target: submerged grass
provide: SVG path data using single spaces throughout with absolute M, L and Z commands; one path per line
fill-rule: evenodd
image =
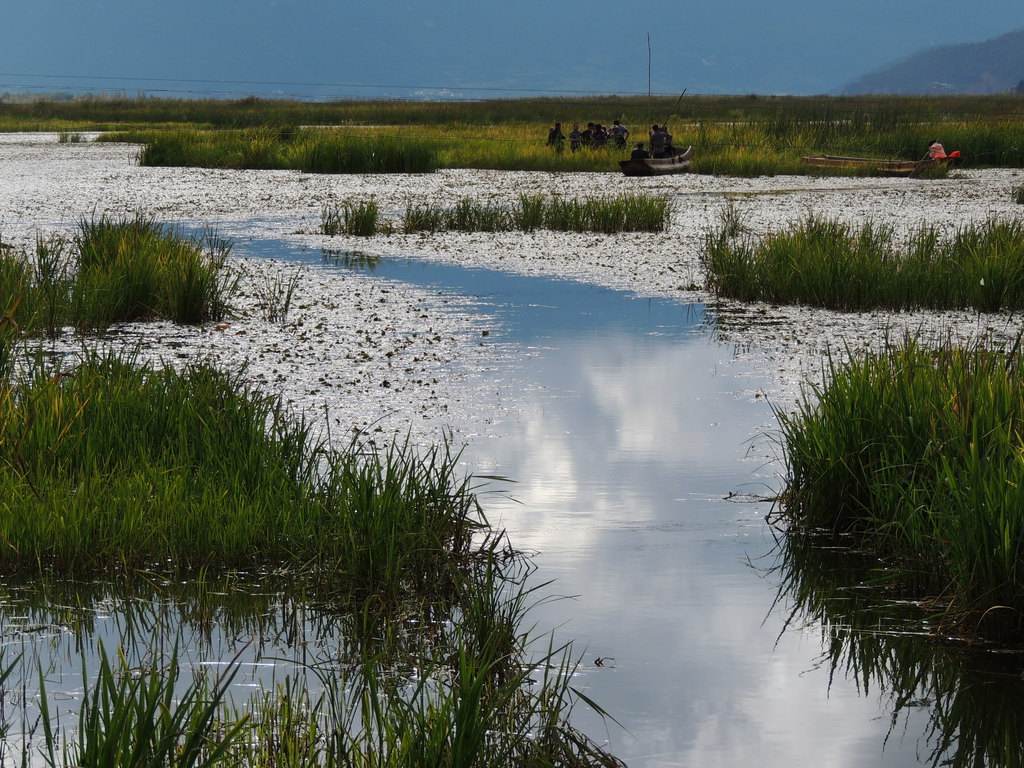
M 510 583 L 489 564 L 476 569 L 460 587 L 459 609 L 427 646 L 420 647 L 412 663 L 367 649 L 351 661 L 311 660 L 247 702 L 231 700 L 228 692 L 239 669 L 236 659 L 215 679 L 199 671 L 189 680 L 173 650 L 168 662 L 155 644 L 136 666 L 122 658 L 113 663 L 100 647 L 98 677 L 83 672 L 86 688 L 75 729 L 58 730 L 47 702 L 45 678 L 40 674 L 41 711 L 37 721 L 23 715 L 42 736 L 23 745 L 23 756 L 34 748 L 51 765 L 221 766 L 229 768 L 352 766 L 471 766 L 505 768 L 524 766 L 598 766 L 620 768 L 622 763 L 570 724 L 573 708 L 582 701 L 604 719 L 604 711 L 572 686 L 578 666 L 569 645 L 540 645 L 525 623 L 536 589 Z
M 238 279 L 225 267 L 231 245 L 213 236 L 193 240 L 175 234 L 153 220 L 140 214 L 133 218 L 115 219 L 104 217 L 82 220 L 72 241 L 58 237 L 38 238 L 32 255 L 9 249 L 0 250 L 0 309 L 25 333 L 44 332 L 53 338 L 67 324 L 83 329 L 102 329 L 114 323 L 159 318 L 190 325 L 224 318 Z
M 1008 354 L 981 342 L 964 349 L 948 345 L 932 351 L 910 338 L 879 353 L 856 353 L 846 365 L 830 359 L 824 382 L 810 390 L 792 414 L 779 413 L 788 479 L 781 510 L 794 530 L 820 529 L 853 536 L 856 544 L 895 562 L 922 594 L 938 595 L 951 619 L 966 620 L 982 634 L 1021 636 L 1024 631 L 1024 456 L 1021 439 L 1024 428 L 1024 380 L 1019 343 Z
M 228 374 L 202 363 L 181 370 L 155 369 L 129 356 L 86 352 L 75 367 L 59 369 L 41 359 L 30 360 L 0 390 L 0 571 L 31 574 L 44 571 L 80 575 L 153 567 L 188 572 L 201 568 L 285 567 L 313 571 L 336 586 L 395 600 L 409 594 L 440 594 L 455 577 L 455 568 L 481 550 L 473 538 L 485 525 L 467 480 L 458 479 L 456 457 L 442 446 L 418 455 L 402 445 L 379 453 L 354 446 L 340 452 L 313 438 L 310 425 L 287 414 L 278 398 L 263 396 L 244 382 L 242 373 Z
M 995 220 L 962 226 L 948 236 L 935 226 L 922 226 L 901 241 L 892 228 L 868 222 L 857 226 L 812 215 L 785 231 L 755 238 L 734 221 L 726 221 L 706 235 L 702 258 L 709 288 L 717 295 L 744 301 L 763 301 L 785 304 L 806 304 L 841 310 L 861 310 L 879 307 L 898 310 L 918 308 L 951 309 L 971 308 L 988 312 L 1024 307 L 1024 222 Z
M 449 209 L 425 203 L 408 205 L 402 222 L 402 231 L 406 233 L 448 231 L 481 232 L 551 230 L 560 231 L 613 233 L 641 231 L 662 231 L 669 225 L 671 210 L 668 198 L 643 194 L 624 194 L 606 198 L 564 198 L 557 196 L 521 195 L 515 206 L 507 207 L 491 202 L 480 202 L 467 197 L 462 199 Z

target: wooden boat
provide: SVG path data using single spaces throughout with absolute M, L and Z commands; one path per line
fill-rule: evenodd
M 620 168 L 625 176 L 649 176 L 675 174 L 682 173 L 688 170 L 693 154 L 693 147 L 689 146 L 684 152 L 667 158 L 630 159 L 620 161 Z
M 917 175 L 928 169 L 948 162 L 952 157 L 940 160 L 928 159 L 917 161 L 891 160 L 870 158 L 823 155 L 817 156 L 805 156 L 801 158 L 804 164 L 813 167 L 820 168 L 846 170 L 860 170 L 886 176 L 912 176 Z

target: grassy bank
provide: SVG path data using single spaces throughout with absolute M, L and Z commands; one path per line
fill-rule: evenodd
M 337 586 L 396 599 L 408 593 L 438 593 L 453 581 L 455 566 L 472 558 L 482 544 L 471 539 L 484 525 L 467 481 L 456 478 L 456 458 L 441 447 L 419 456 L 401 446 L 382 453 L 334 450 L 313 438 L 308 425 L 287 415 L 278 399 L 259 394 L 241 378 L 200 363 L 179 371 L 155 369 L 126 356 L 88 353 L 75 367 L 58 369 L 39 359 L 0 386 L 0 515 L 0 571 L 11 573 L 53 572 L 80 575 L 153 567 L 189 572 L 201 568 L 283 567 L 317 572 Z
M 909 339 L 878 354 L 857 353 L 847 365 L 831 361 L 823 383 L 811 390 L 792 413 L 779 413 L 788 479 L 781 510 L 793 531 L 822 529 L 851 537 L 853 545 L 885 557 L 917 594 L 931 597 L 935 606 L 973 632 L 1020 637 L 1024 631 L 1024 489 L 1024 460 L 1019 436 L 1024 432 L 1024 375 L 1018 346 L 1009 355 L 980 343 L 965 349 L 948 346 L 932 351 Z
M 758 238 L 748 234 L 733 212 L 728 212 L 721 226 L 706 235 L 702 258 L 709 290 L 720 296 L 746 301 L 812 305 L 841 310 L 937 308 L 942 309 L 972 308 L 983 312 L 1024 307 L 1024 222 L 991 220 L 984 223 L 966 225 L 948 234 L 936 227 L 925 226 L 900 239 L 891 228 L 869 222 L 858 226 L 811 216 L 785 230 Z
M 400 223 L 396 225 L 383 219 L 375 201 L 347 201 L 323 208 L 321 219 L 321 233 L 327 235 L 344 234 L 362 236 L 392 233 L 396 228 L 406 234 L 444 231 L 489 232 L 551 230 L 556 231 L 615 233 L 626 232 L 657 232 L 668 228 L 672 208 L 665 197 L 642 194 L 625 194 L 604 198 L 571 198 L 523 194 L 512 207 L 463 197 L 452 207 L 435 206 L 429 203 L 409 203 Z
M 102 329 L 114 323 L 150 319 L 165 319 L 181 323 L 195 324 L 224 318 L 237 280 L 226 266 L 230 245 L 215 237 L 196 239 L 182 237 L 143 215 L 125 219 L 95 218 L 81 221 L 74 238 L 38 238 L 33 254 L 20 253 L 12 248 L 0 250 L 0 313 L 22 332 L 56 336 L 65 325 L 84 329 Z

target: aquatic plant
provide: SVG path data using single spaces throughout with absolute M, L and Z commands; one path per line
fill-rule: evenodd
M 1024 628 L 1024 576 L 1020 569 L 1024 535 L 1024 456 L 1020 449 L 1020 435 L 1024 429 L 1024 380 L 1019 341 L 1008 353 L 980 341 L 962 349 L 949 343 L 932 350 L 910 337 L 877 353 L 847 351 L 848 363 L 830 356 L 821 382 L 811 387 L 792 413 L 778 411 L 786 468 L 786 485 L 779 508 L 793 531 L 819 529 L 852 537 L 853 544 L 890 560 L 894 569 L 921 594 L 931 597 L 952 619 L 986 635 L 1019 635 Z
M 1013 190 L 1013 196 L 1014 202 L 1020 205 L 1024 205 L 1024 185 L 1021 185 Z
M 145 142 L 137 160 L 144 166 L 199 167 L 233 169 L 290 169 L 313 173 L 429 173 L 439 167 L 435 142 L 424 138 L 387 135 L 366 135 L 337 130 L 309 129 L 293 129 L 284 134 L 279 129 L 262 129 L 206 131 L 191 128 L 172 131 L 160 131 L 130 138 Z
M 275 323 L 282 324 L 286 323 L 300 279 L 300 275 L 298 271 L 286 278 L 281 272 L 265 274 L 255 280 L 253 284 L 253 291 L 257 300 L 256 305 L 265 321 Z
M 634 231 L 663 231 L 669 224 L 671 208 L 667 198 L 639 193 L 600 198 L 566 198 L 558 196 L 521 195 L 515 206 L 507 207 L 491 202 L 481 202 L 468 198 L 460 199 L 454 206 L 447 208 L 424 203 L 409 203 L 401 226 L 404 233 L 448 231 L 492 232 L 517 230 L 528 231 L 543 229 L 562 231 L 616 233 Z
M 390 234 L 390 226 L 381 220 L 379 207 L 375 199 L 365 200 L 346 200 L 338 204 L 323 206 L 321 213 L 321 234 L 332 236 L 336 235 L 371 236 L 381 233 Z
M 86 141 L 86 139 L 81 133 L 63 131 L 58 134 L 58 143 L 62 144 L 75 143 L 82 143 Z
M 141 213 L 131 218 L 113 219 L 104 216 L 82 220 L 72 241 L 60 237 L 38 238 L 32 255 L 5 248 L 0 253 L 0 306 L 16 306 L 11 317 L 24 333 L 42 332 L 54 338 L 63 326 L 72 325 L 81 329 L 102 329 L 114 323 L 159 318 L 190 324 L 222 319 L 228 313 L 230 300 L 237 286 L 237 276 L 226 266 L 231 244 L 213 235 L 191 238 L 182 237 Z
M 992 220 L 964 225 L 947 234 L 935 226 L 922 226 L 900 241 L 892 228 L 868 222 L 856 226 L 812 215 L 784 230 L 755 238 L 734 221 L 726 221 L 706 234 L 702 256 L 708 288 L 717 295 L 744 301 L 764 301 L 786 304 L 806 304 L 841 310 L 936 308 L 971 308 L 988 312 L 1024 307 L 1024 222 Z
M 80 575 L 162 565 L 174 571 L 268 565 L 317 571 L 337 587 L 393 599 L 412 593 L 439 594 L 456 576 L 453 568 L 475 555 L 484 543 L 474 540 L 484 524 L 467 479 L 459 479 L 456 458 L 445 445 L 420 453 L 400 444 L 379 452 L 357 445 L 339 451 L 314 438 L 310 424 L 287 413 L 278 398 L 262 395 L 244 381 L 244 372 L 226 373 L 206 364 L 193 364 L 180 371 L 153 368 L 128 355 L 87 351 L 76 365 L 35 359 L 0 390 L 0 535 L 9 544 L 0 555 L 0 571 L 11 573 L 53 572 Z
M 505 768 L 524 765 L 563 765 L 620 768 L 622 763 L 571 724 L 572 709 L 581 702 L 606 719 L 603 709 L 572 687 L 579 663 L 570 644 L 556 645 L 553 638 L 534 637 L 526 619 L 537 589 L 496 576 L 493 562 L 477 568 L 461 586 L 460 608 L 413 657 L 396 656 L 367 647 L 348 660 L 315 658 L 284 675 L 271 690 L 260 689 L 239 701 L 227 693 L 239 669 L 237 658 L 224 664 L 224 672 L 213 678 L 200 669 L 189 680 L 173 649 L 168 662 L 159 637 L 132 652 L 142 662 L 111 661 L 101 645 L 97 678 L 82 670 L 86 686 L 76 729 L 57 730 L 43 674 L 39 674 L 40 714 L 36 721 L 22 709 L 23 722 L 42 736 L 24 743 L 21 753 L 40 752 L 51 766 L 93 765 L 220 766 L 227 768 L 269 768 L 282 765 L 308 766 L 429 765 L 460 765 Z

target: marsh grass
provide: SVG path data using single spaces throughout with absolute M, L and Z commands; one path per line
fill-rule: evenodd
M 717 295 L 744 301 L 762 301 L 785 304 L 805 304 L 841 310 L 937 308 L 942 309 L 971 308 L 986 312 L 1024 307 L 1024 222 L 992 220 L 965 225 L 948 234 L 934 226 L 923 226 L 900 240 L 890 227 L 869 222 L 856 226 L 812 215 L 784 230 L 758 238 L 748 233 L 731 212 L 719 227 L 706 233 L 702 257 L 708 288 Z
M 86 137 L 79 133 L 63 131 L 58 134 L 58 143 L 63 144 L 70 144 L 83 143 L 87 141 Z
M 133 218 L 117 219 L 102 217 L 82 220 L 72 240 L 56 237 L 38 238 L 32 255 L 10 249 L 0 250 L 0 305 L 23 333 L 42 332 L 54 338 L 66 324 L 82 329 L 103 329 L 114 323 L 160 318 L 190 325 L 223 318 L 229 310 L 229 302 L 237 287 L 237 277 L 226 265 L 231 245 L 212 235 L 194 239 L 182 237 L 141 214 Z
M 468 480 L 458 478 L 457 457 L 443 446 L 418 454 L 402 444 L 384 451 L 334 450 L 313 435 L 309 424 L 286 413 L 279 399 L 262 395 L 243 381 L 244 372 L 228 374 L 202 363 L 179 371 L 152 368 L 125 354 L 85 352 L 77 366 L 58 369 L 44 359 L 30 359 L 0 392 L 0 537 L 9 544 L 0 555 L 0 572 L 34 574 L 42 571 L 81 575 L 160 566 L 176 571 L 277 566 L 310 570 L 342 587 L 392 600 L 408 594 L 439 594 L 457 577 L 453 569 L 480 551 L 474 538 L 485 526 Z
M 379 207 L 375 199 L 365 200 L 345 200 L 340 203 L 324 206 L 321 212 L 321 234 L 332 236 L 338 235 L 369 236 L 392 233 L 390 223 L 382 220 Z
M 187 129 L 118 137 L 145 143 L 137 159 L 142 166 L 198 167 L 233 169 L 288 169 L 314 173 L 422 173 L 434 171 L 438 166 L 436 143 L 428 139 L 395 137 L 390 135 L 368 135 L 328 130 L 264 128 L 259 129 L 224 131 L 206 131 Z
M 876 353 L 851 353 L 847 364 L 830 357 L 821 383 L 809 389 L 793 413 L 778 412 L 785 455 L 787 483 L 780 510 L 794 530 L 820 529 L 853 536 L 856 545 L 894 561 L 901 574 L 914 581 L 918 593 L 937 597 L 951 618 L 983 634 L 1019 636 L 1024 628 L 1024 580 L 1020 568 L 1024 539 L 1024 461 L 1019 438 L 1024 428 L 1024 382 L 1019 343 L 1007 354 L 981 341 L 962 349 L 949 344 L 931 350 L 909 337 Z
M 1012 196 L 1015 203 L 1020 205 L 1024 205 L 1024 184 L 1014 189 Z
M 465 197 L 448 209 L 426 203 L 409 203 L 401 225 L 404 233 L 448 231 L 483 232 L 551 230 L 560 231 L 613 233 L 641 231 L 663 231 L 670 222 L 671 208 L 667 198 L 642 194 L 624 194 L 606 198 L 564 198 L 557 196 L 521 195 L 515 206 L 505 207 L 493 202 L 481 202 Z
M 293 301 L 300 282 L 300 273 L 297 271 L 286 277 L 282 272 L 267 273 L 253 281 L 253 291 L 256 298 L 256 306 L 264 320 L 272 323 L 283 324 L 287 322 Z

